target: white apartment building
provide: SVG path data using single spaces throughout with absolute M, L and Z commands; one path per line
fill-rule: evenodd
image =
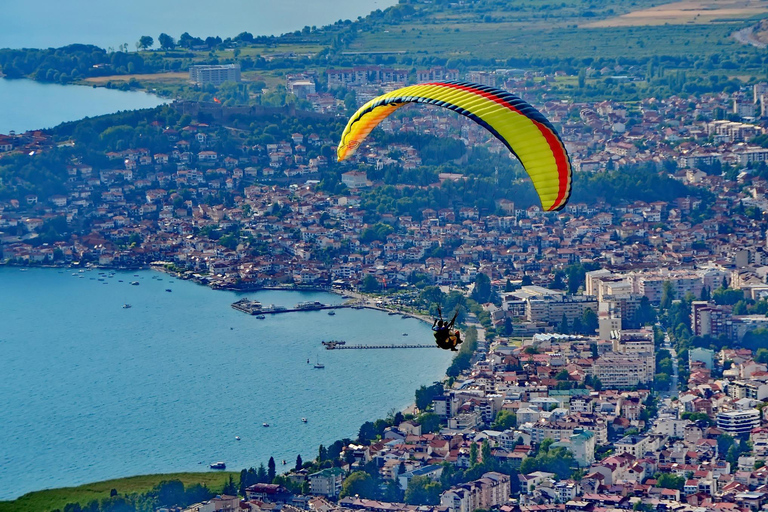
M 239 64 L 229 64 L 225 65 L 199 65 L 191 66 L 189 70 L 189 81 L 195 84 L 202 86 L 210 84 L 217 86 L 225 82 L 240 82 L 241 78 L 241 69 Z
M 722 412 L 717 415 L 717 424 L 718 428 L 732 435 L 736 435 L 748 433 L 754 428 L 760 425 L 760 412 L 756 409 L 749 409 L 742 411 L 730 411 Z
M 639 384 L 651 382 L 653 378 L 654 366 L 652 358 L 643 357 L 635 355 L 627 355 L 611 353 L 607 353 L 598 359 L 592 367 L 592 376 L 599 379 L 605 388 L 623 389 L 633 387 Z

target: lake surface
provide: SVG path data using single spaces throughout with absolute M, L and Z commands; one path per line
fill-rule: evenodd
M 0 48 L 36 48 L 57 47 L 74 43 L 94 44 L 106 48 L 128 43 L 130 51 L 142 35 L 149 35 L 156 40 L 163 31 L 176 39 L 184 32 L 203 38 L 209 36 L 232 37 L 244 31 L 257 35 L 276 35 L 301 29 L 305 26 L 323 26 L 341 19 L 355 19 L 377 9 L 383 9 L 396 4 L 396 0 L 228 0 L 162 0 L 133 0 L 129 2 L 94 0 L 39 0 L 35 2 L 4 2 L 0 22 Z
M 288 307 L 305 300 L 339 303 L 341 298 L 331 294 L 270 291 L 242 294 L 213 290 L 151 271 L 118 273 L 112 278 L 101 276 L 97 270 L 81 273 L 72 270 L 0 268 L 0 501 L 34 490 L 72 485 L 137 474 L 206 470 L 211 462 L 225 461 L 228 469 L 239 471 L 275 458 L 279 471 L 293 467 L 298 453 L 305 461 L 316 457 L 318 446 L 345 437 L 355 438 L 361 424 L 412 404 L 416 387 L 442 379 L 452 354 L 436 349 L 322 351 L 320 341 L 340 338 L 354 344 L 428 343 L 432 338 L 428 324 L 371 310 L 339 309 L 334 317 L 323 311 L 279 314 L 260 320 L 232 309 L 229 304 L 243 296 Z M 326 369 L 313 369 L 318 359 Z
M 156 96 L 142 92 L 114 90 L 94 87 L 42 83 L 29 80 L 18 80 L 0 79 L 0 134 L 6 134 L 13 130 L 19 133 L 29 130 L 51 128 L 63 122 L 112 113 L 123 110 L 132 110 L 155 107 L 168 101 Z

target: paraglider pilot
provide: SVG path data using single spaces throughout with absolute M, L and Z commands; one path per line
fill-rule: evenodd
M 434 320 L 432 328 L 437 345 L 444 350 L 448 350 L 457 351 L 456 345 L 461 343 L 460 335 L 458 330 L 456 331 L 454 336 L 451 331 L 458 315 L 458 309 L 450 321 L 443 320 L 440 307 L 438 305 L 438 311 L 439 317 Z

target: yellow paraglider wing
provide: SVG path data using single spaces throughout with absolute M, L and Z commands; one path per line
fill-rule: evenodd
M 342 134 L 336 156 L 340 162 L 351 155 L 374 128 L 385 118 L 402 106 L 411 103 L 426 103 L 450 109 L 473 120 L 484 127 L 503 143 L 520 161 L 532 180 L 544 210 L 549 211 L 562 209 L 568 201 L 571 191 L 571 164 L 563 142 L 548 120 L 532 106 L 516 96 L 497 88 L 464 82 L 433 82 L 401 88 L 373 99 L 361 107 L 349 120 Z

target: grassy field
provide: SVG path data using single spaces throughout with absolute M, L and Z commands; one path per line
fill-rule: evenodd
M 240 473 L 228 472 L 207 472 L 205 473 L 182 473 L 147 475 L 138 476 L 93 483 L 75 487 L 44 490 L 26 494 L 12 501 L 0 501 L 0 512 L 48 512 L 55 509 L 62 509 L 68 503 L 79 503 L 84 506 L 93 500 L 99 500 L 109 497 L 111 489 L 115 489 L 122 495 L 147 492 L 162 481 L 173 480 L 181 480 L 186 487 L 195 484 L 203 484 L 212 490 L 219 491 L 231 475 L 238 482 Z
M 104 85 L 109 82 L 119 83 L 123 82 L 127 82 L 133 79 L 141 81 L 150 81 L 160 83 L 178 83 L 187 82 L 189 78 L 189 72 L 170 72 L 168 73 L 142 74 L 114 75 L 95 77 L 90 77 L 83 80 L 85 83 L 93 85 Z

